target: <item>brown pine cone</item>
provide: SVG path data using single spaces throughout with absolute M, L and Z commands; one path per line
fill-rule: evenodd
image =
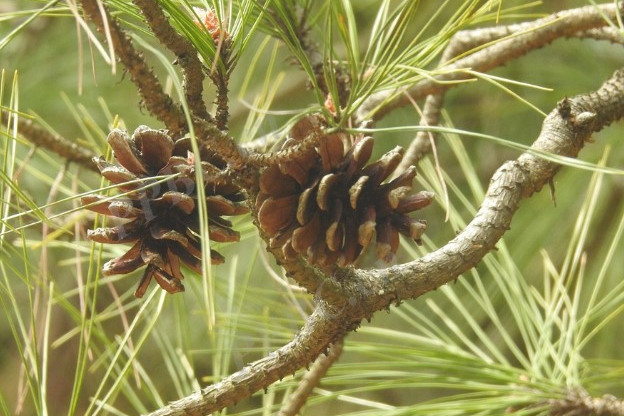
M 399 246 L 399 232 L 419 243 L 426 226 L 426 222 L 410 218 L 409 213 L 429 205 L 433 199 L 433 193 L 425 191 L 412 193 L 412 181 L 416 174 L 416 168 L 412 166 L 394 179 L 383 183 L 391 175 L 403 157 L 403 148 L 397 147 L 384 155 L 377 161 L 365 167 L 371 155 L 374 142 L 370 137 L 354 137 L 344 133 L 332 133 L 320 138 L 318 147 L 301 152 L 290 160 L 266 168 L 260 176 L 260 189 L 256 202 L 259 226 L 270 238 L 269 243 L 272 249 L 281 249 L 285 258 L 294 258 L 297 254 L 306 257 L 309 263 L 327 267 L 335 264 L 341 267 L 354 263 L 376 234 L 376 253 L 378 258 L 388 262 L 392 260 Z M 301 142 L 289 138 L 281 149 L 286 149 Z M 298 126 L 294 126 L 294 135 L 301 137 Z
M 174 142 L 165 132 L 140 125 L 130 138 L 124 131 L 116 129 L 109 134 L 108 140 L 118 164 L 107 163 L 102 157 L 94 159 L 102 175 L 118 187 L 124 194 L 113 197 L 90 195 L 82 198 L 82 203 L 86 208 L 101 214 L 132 220 L 119 225 L 88 231 L 88 238 L 96 242 L 117 244 L 122 243 L 133 243 L 132 247 L 123 255 L 107 262 L 102 269 L 103 275 L 127 274 L 146 264 L 146 269 L 135 293 L 135 297 L 142 297 L 153 277 L 163 289 L 170 293 L 184 291 L 180 264 L 183 263 L 196 272 L 201 274 L 201 247 L 193 155 L 188 152 L 188 138 Z M 242 214 L 248 210 L 241 202 L 244 198 L 237 187 L 215 181 L 220 171 L 217 167 L 210 163 L 201 161 L 209 219 L 209 234 L 211 240 L 219 242 L 239 241 L 239 234 L 231 229 L 231 223 L 221 217 Z M 213 264 L 223 263 L 224 258 L 217 252 L 211 249 L 211 260 Z

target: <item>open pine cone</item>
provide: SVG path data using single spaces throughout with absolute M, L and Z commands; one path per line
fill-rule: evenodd
M 332 133 L 321 137 L 318 146 L 299 153 L 289 161 L 270 166 L 263 171 L 260 178 L 260 189 L 256 202 L 259 225 L 268 236 L 271 248 L 280 249 L 286 258 L 293 258 L 298 255 L 306 257 L 309 263 L 327 267 L 335 264 L 341 267 L 354 263 L 376 234 L 376 256 L 387 262 L 392 260 L 399 246 L 399 232 L 419 243 L 426 226 L 426 222 L 410 218 L 409 213 L 429 205 L 433 199 L 433 193 L 425 191 L 412 193 L 412 182 L 416 174 L 416 168 L 412 166 L 394 179 L 383 183 L 394 171 L 403 157 L 403 148 L 397 147 L 384 155 L 377 161 L 365 167 L 371 155 L 374 141 L 371 137 L 351 136 L 345 133 Z M 301 142 L 297 139 L 288 139 L 282 147 L 282 151 Z M 302 129 L 296 125 L 293 130 Z
M 103 275 L 127 274 L 146 264 L 146 269 L 135 293 L 136 297 L 142 297 L 153 277 L 163 289 L 171 293 L 184 291 L 179 264 L 183 263 L 196 272 L 201 273 L 201 242 L 199 236 L 199 220 L 193 155 L 188 152 L 188 139 L 182 139 L 175 142 L 164 132 L 140 125 L 130 138 L 123 130 L 115 129 L 109 134 L 108 140 L 118 164 L 112 164 L 99 157 L 95 161 L 103 176 L 114 184 L 125 194 L 110 198 L 100 195 L 90 195 L 82 198 L 82 203 L 87 208 L 98 213 L 120 218 L 129 218 L 129 222 L 106 228 L 98 228 L 88 232 L 88 238 L 96 242 L 117 244 L 122 243 L 133 243 L 132 247 L 123 255 L 108 262 L 103 266 Z M 241 202 L 244 198 L 237 187 L 215 181 L 220 171 L 212 163 L 201 161 L 209 219 L 209 235 L 211 240 L 219 242 L 239 241 L 239 234 L 231 229 L 231 223 L 221 217 L 244 214 L 248 210 Z M 211 260 L 213 264 L 223 263 L 224 258 L 217 252 L 211 249 Z M 178 174 L 167 179 L 166 175 Z

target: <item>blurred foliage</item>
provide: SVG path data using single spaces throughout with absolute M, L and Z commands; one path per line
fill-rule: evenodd
M 0 295 L 5 318 L 0 319 L 0 406 L 8 413 L 37 414 L 131 414 L 153 410 L 236 370 L 289 341 L 311 309 L 312 298 L 285 285 L 280 270 L 265 251 L 249 218 L 235 224 L 242 236 L 241 244 L 220 247 L 228 262 L 213 269 L 217 328 L 209 331 L 205 281 L 188 273 L 185 293 L 169 297 L 154 288 L 142 301 L 131 297 L 138 275 L 99 278 L 95 271 L 102 260 L 121 253 L 121 248 L 100 247 L 84 240 L 84 231 L 98 220 L 76 208 L 78 194 L 104 186 L 98 176 L 63 161 L 39 148 L 30 156 L 31 146 L 21 140 L 12 140 L 3 127 L 3 167 L 25 196 L 3 206 L 3 218 L 22 212 L 29 198 L 49 217 L 63 213 L 46 224 L 39 223 L 2 236 Z M 608 253 L 621 253 L 623 245 L 616 233 L 624 211 L 624 183 L 620 175 L 606 175 L 565 167 L 555 178 L 553 195 L 547 188 L 523 203 L 497 252 L 457 282 L 376 317 L 347 339 L 344 353 L 307 406 L 304 414 L 497 414 L 527 398 L 538 399 L 534 391 L 509 395 L 534 382 L 553 394 L 570 383 L 581 382 L 592 394 L 624 396 L 624 353 L 620 345 L 624 321 L 620 313 L 624 257 Z M 120 66 L 113 75 L 64 6 L 59 3 L 34 20 L 0 50 L 0 68 L 4 69 L 2 106 L 10 105 L 10 91 L 19 96 L 18 110 L 36 115 L 39 122 L 100 154 L 106 154 L 105 137 L 117 117 L 130 131 L 140 124 L 162 127 L 142 109 L 137 92 Z M 244 141 L 279 130 L 293 117 L 323 103 L 288 50 L 260 26 L 240 56 L 230 82 L 231 135 Z M 549 88 L 553 91 L 513 87 L 515 92 L 547 114 L 561 98 L 596 89 L 624 60 L 621 46 L 589 40 L 560 40 L 492 72 L 499 76 Z M 517 157 L 519 152 L 479 138 L 447 134 L 438 141 L 439 163 L 449 181 L 451 207 L 439 204 L 423 213 L 428 221 L 427 244 L 416 252 L 409 244 L 396 261 L 402 262 L 447 242 L 473 214 L 492 173 L 505 160 Z M 543 116 L 489 83 L 479 81 L 456 87 L 446 94 L 446 125 L 529 145 L 538 135 Z M 574 367 L 558 380 L 546 365 L 534 374 L 524 366 L 540 360 L 522 332 L 520 323 L 554 331 L 541 341 L 562 349 L 560 336 L 576 331 L 585 307 L 603 299 L 617 299 L 588 329 L 610 318 L 604 328 L 566 362 Z M 620 123 L 596 135 L 581 154 L 582 160 L 618 168 L 624 165 Z M 257 414 L 274 411 L 301 373 L 226 411 L 231 414 Z M 49 3 L 42 1 L 4 0 L 0 6 L 0 37 L 4 37 L 26 19 L 29 13 Z M 350 1 L 361 47 L 367 43 L 380 1 Z M 417 33 L 437 12 L 442 23 L 455 12 L 450 6 L 440 8 L 440 1 L 422 0 L 418 4 L 406 33 Z M 520 21 L 588 3 L 580 0 L 553 0 L 523 10 L 500 23 Z M 375 153 L 380 154 L 397 145 L 407 146 L 414 133 L 377 133 Z M 390 113 L 377 127 L 414 126 L 419 118 L 412 107 Z M 430 158 L 420 164 L 420 186 L 439 191 Z M 484 301 L 469 294 L 482 285 L 493 310 L 484 310 Z M 163 80 L 167 69 L 154 55 L 145 54 Z M 521 319 L 516 312 L 529 301 L 542 305 Z M 9 222 L 18 227 L 37 220 L 30 214 Z M 529 3 L 521 0 L 504 0 L 503 8 Z M 439 27 L 431 25 L 422 37 L 437 35 Z M 505 295 L 504 287 L 522 288 L 515 296 Z M 335 54 L 344 54 L 344 44 L 336 38 Z M 214 90 L 207 88 L 205 101 L 212 103 Z M 551 310 L 547 309 L 560 299 L 563 310 Z M 602 287 L 595 293 L 597 277 L 602 276 Z M 123 11 L 126 2 L 110 2 Z M 438 59 L 427 55 L 431 69 Z M 524 379 L 539 372 L 543 378 Z M 16 75 L 19 88 L 10 88 Z M 127 27 L 139 24 L 129 17 Z M 453 214 L 444 222 L 447 208 Z

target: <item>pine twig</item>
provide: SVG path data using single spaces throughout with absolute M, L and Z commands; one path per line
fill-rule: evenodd
M 104 18 L 108 23 L 110 34 L 115 51 L 126 68 L 139 91 L 147 108 L 155 117 L 164 122 L 173 137 L 188 131 L 185 117 L 182 111 L 164 91 L 159 81 L 144 60 L 140 53 L 135 50 L 130 39 L 103 5 L 101 9 L 97 0 L 81 0 L 84 11 L 100 32 L 105 33 Z M 220 157 L 237 170 L 244 170 L 246 163 L 246 152 L 242 151 L 232 139 L 212 124 L 202 119 L 194 118 L 192 121 L 197 135 L 203 143 L 207 144 L 212 152 Z
M 150 28 L 159 41 L 175 54 L 184 74 L 184 87 L 186 100 L 194 116 L 210 122 L 213 120 L 207 110 L 202 96 L 204 76 L 202 65 L 198 57 L 195 47 L 186 39 L 175 31 L 169 22 L 161 7 L 156 0 L 132 0 L 140 9 Z
M 224 408 L 248 397 L 255 392 L 264 388 L 306 366 L 323 352 L 333 342 L 342 337 L 346 333 L 356 328 L 359 321 L 352 321 L 348 319 L 349 310 L 337 310 L 323 302 L 319 302 L 314 312 L 308 318 L 304 326 L 292 341 L 264 358 L 248 365 L 241 370 L 208 387 L 197 393 L 171 403 L 147 416 L 195 416 L 206 415 Z
M 217 128 L 221 130 L 227 130 L 229 117 L 229 106 L 228 91 L 229 75 L 221 73 L 219 70 L 215 70 L 219 72 L 214 76 L 214 80 L 217 92 L 216 101 L 216 110 L 215 119 Z
M 598 416 L 624 416 L 624 400 L 619 399 L 611 395 L 607 395 L 600 397 L 592 397 L 584 390 L 575 390 L 569 392 L 565 398 L 552 400 L 548 401 L 551 416 L 583 416 L 587 415 Z
M 355 125 L 364 125 L 371 116 L 374 121 L 378 121 L 393 110 L 404 106 L 430 95 L 437 95 L 429 104 L 425 103 L 421 125 L 436 126 L 439 122 L 439 113 L 443 104 L 443 97 L 448 89 L 458 86 L 457 82 L 448 83 L 448 81 L 460 81 L 471 77 L 460 71 L 464 68 L 470 68 L 476 71 L 486 72 L 532 51 L 543 47 L 562 37 L 577 37 L 622 42 L 622 38 L 618 31 L 608 26 L 602 15 L 614 19 L 618 9 L 613 4 L 592 6 L 560 12 L 541 19 L 512 25 L 461 31 L 455 34 L 446 49 L 440 62 L 440 68 L 444 74 L 417 83 L 404 91 L 400 96 L 397 91 L 382 91 L 372 96 L 361 105 L 355 116 Z M 399 169 L 414 164 L 430 150 L 430 136 L 422 131 L 411 149 L 408 148 Z M 258 142 L 254 141 L 246 144 L 246 148 L 251 149 L 270 147 L 274 141 L 263 139 Z M 466 52 L 505 37 L 511 38 L 482 48 L 465 56 Z
M 96 0 L 81 0 L 82 7 L 87 16 L 93 22 L 100 33 L 105 34 L 108 28 L 115 52 L 127 70 L 133 83 L 137 86 L 143 102 L 150 113 L 163 122 L 172 135 L 175 136 L 187 131 L 186 122 L 184 115 L 179 107 L 175 105 L 171 97 L 165 93 L 160 82 L 144 60 L 142 55 L 134 47 L 130 38 L 122 29 L 116 19 L 111 16 L 107 8 Z
M 314 389 L 325 375 L 329 369 L 339 358 L 343 349 L 344 339 L 340 339 L 329 347 L 327 355 L 319 355 L 309 370 L 302 378 L 297 389 L 287 397 L 278 413 L 278 416 L 295 416 L 305 404 L 308 398 Z
M 440 67 L 445 64 L 473 49 L 513 34 L 529 30 L 536 23 L 530 22 L 505 26 L 468 30 L 457 32 L 451 39 L 440 60 Z M 401 172 L 410 166 L 419 162 L 425 155 L 431 151 L 431 140 L 435 140 L 436 134 L 428 131 L 419 131 L 407 149 L 401 163 L 396 172 Z M 444 101 L 445 93 L 450 86 L 441 85 L 439 89 L 427 96 L 423 109 L 423 114 L 419 123 L 420 126 L 438 126 Z M 624 44 L 624 38 L 618 29 L 610 27 L 602 27 L 583 31 L 578 31 L 569 36 L 583 39 L 588 38 L 616 43 Z
M 251 364 L 217 383 L 154 412 L 151 416 L 208 414 L 233 404 L 304 366 L 314 359 L 331 343 L 357 327 L 362 319 L 371 317 L 375 312 L 387 308 L 391 303 L 418 297 L 455 279 L 475 266 L 496 244 L 507 230 L 520 202 L 539 190 L 554 177 L 560 168 L 559 164 L 534 155 L 535 151 L 575 158 L 593 133 L 624 117 L 624 68 L 618 71 L 595 92 L 562 100 L 545 120 L 540 135 L 532 146 L 533 152 L 525 152 L 517 160 L 506 162 L 494 174 L 482 205 L 473 219 L 458 236 L 439 249 L 409 263 L 380 270 L 366 270 L 344 269 L 337 272 L 330 280 L 337 283 L 325 286 L 323 281 L 307 289 L 314 292 L 318 300 L 317 307 L 302 329 L 291 342 L 268 356 Z
M 40 147 L 50 151 L 67 160 L 81 165 L 95 172 L 100 172 L 92 159 L 97 155 L 88 149 L 57 134 L 52 133 L 42 127 L 37 125 L 31 120 L 26 120 L 19 118 L 17 120 L 17 133 L 37 147 Z M 2 110 L 0 111 L 2 124 L 6 124 L 11 122 L 11 116 L 9 112 Z
M 471 78 L 470 74 L 462 70 L 469 67 L 472 71 L 486 72 L 494 68 L 498 67 L 531 51 L 542 47 L 561 37 L 573 37 L 579 32 L 606 26 L 608 22 L 605 18 L 616 20 L 616 14 L 621 13 L 621 4 L 605 4 L 596 6 L 589 6 L 563 11 L 528 23 L 518 24 L 521 31 L 508 38 L 485 47 L 465 57 L 461 57 L 439 68 L 440 74 L 431 78 L 425 79 L 404 90 L 382 91 L 369 97 L 358 110 L 356 116 L 356 125 L 361 124 L 372 117 L 373 121 L 379 120 L 393 110 L 410 104 L 412 100 L 421 99 L 428 95 L 450 87 L 449 83 L 456 83 Z M 502 32 L 510 29 L 503 27 Z

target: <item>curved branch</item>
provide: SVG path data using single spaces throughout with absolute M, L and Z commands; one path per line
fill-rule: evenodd
M 342 335 L 356 328 L 360 321 L 349 319 L 348 310 L 337 311 L 326 303 L 319 302 L 313 314 L 309 316 L 304 326 L 292 341 L 264 358 L 250 364 L 241 370 L 227 377 L 221 381 L 185 398 L 172 403 L 148 415 L 151 416 L 177 416 L 206 415 L 224 408 L 250 396 L 255 392 L 264 388 L 306 366 L 328 348 L 329 344 L 341 338 Z
M 197 55 L 197 51 L 189 41 L 177 33 L 170 24 L 161 7 L 156 0 L 132 0 L 140 9 L 150 28 L 160 42 L 176 55 L 184 74 L 184 87 L 186 100 L 190 109 L 195 116 L 207 121 L 211 121 L 211 116 L 209 115 L 202 97 L 204 76 L 201 63 Z
M 185 130 L 186 121 L 183 113 L 174 103 L 170 96 L 165 93 L 159 81 L 147 64 L 140 53 L 136 51 L 130 39 L 111 15 L 103 4 L 101 10 L 97 0 L 81 0 L 82 7 L 87 16 L 95 25 L 100 33 L 105 34 L 107 25 L 110 31 L 110 36 L 114 49 L 130 75 L 131 79 L 138 89 L 143 101 L 149 112 L 164 123 L 174 136 Z
M 419 259 L 406 264 L 381 270 L 345 270 L 335 279 L 343 282 L 343 293 L 350 303 L 362 304 L 362 313 L 370 313 L 385 308 L 392 302 L 417 297 L 453 280 L 476 265 L 495 245 L 510 226 L 514 214 L 518 208 L 520 201 L 538 191 L 551 180 L 561 165 L 534 154 L 543 152 L 568 157 L 575 157 L 593 133 L 624 117 L 624 69 L 620 69 L 595 92 L 562 100 L 544 121 L 541 133 L 531 147 L 531 151 L 524 153 L 517 160 L 505 162 L 493 176 L 484 200 L 475 217 L 458 236 L 441 248 Z M 323 298 L 325 294 L 322 287 L 316 295 Z M 336 294 L 327 294 L 335 299 Z
M 209 414 L 247 397 L 311 362 L 334 341 L 358 326 L 361 319 L 370 317 L 374 312 L 387 307 L 390 303 L 419 296 L 453 280 L 476 265 L 495 245 L 508 228 L 521 200 L 529 197 L 552 178 L 561 166 L 537 156 L 532 152 L 526 152 L 514 161 L 507 162 L 494 174 L 483 204 L 473 220 L 457 237 L 438 250 L 410 263 L 381 270 L 363 270 L 343 269 L 333 278 L 334 284 L 318 288 L 316 295 L 321 301 L 302 329 L 291 342 L 270 355 L 249 365 L 242 370 L 197 393 L 173 403 L 151 414 L 152 416 Z M 575 157 L 592 134 L 624 116 L 624 69 L 618 71 L 596 92 L 562 100 L 544 121 L 542 132 L 531 148 L 535 151 L 570 157 Z
M 462 70 L 469 67 L 472 71 L 485 72 L 508 62 L 531 51 L 542 47 L 561 37 L 575 36 L 577 32 L 605 26 L 609 23 L 605 18 L 615 20 L 621 5 L 607 4 L 596 6 L 588 6 L 560 12 L 532 22 L 511 26 L 522 30 L 518 33 L 510 33 L 510 37 L 483 48 L 465 57 L 458 59 L 439 68 L 440 74 L 432 78 L 423 80 L 404 90 L 383 91 L 373 95 L 362 104 L 356 115 L 359 124 L 371 117 L 375 120 L 379 120 L 392 110 L 410 104 L 411 100 L 420 99 L 443 88 L 451 88 L 449 84 L 441 85 L 439 84 L 461 81 L 472 77 Z M 503 27 L 500 34 L 492 30 L 492 35 L 504 35 L 509 28 Z

